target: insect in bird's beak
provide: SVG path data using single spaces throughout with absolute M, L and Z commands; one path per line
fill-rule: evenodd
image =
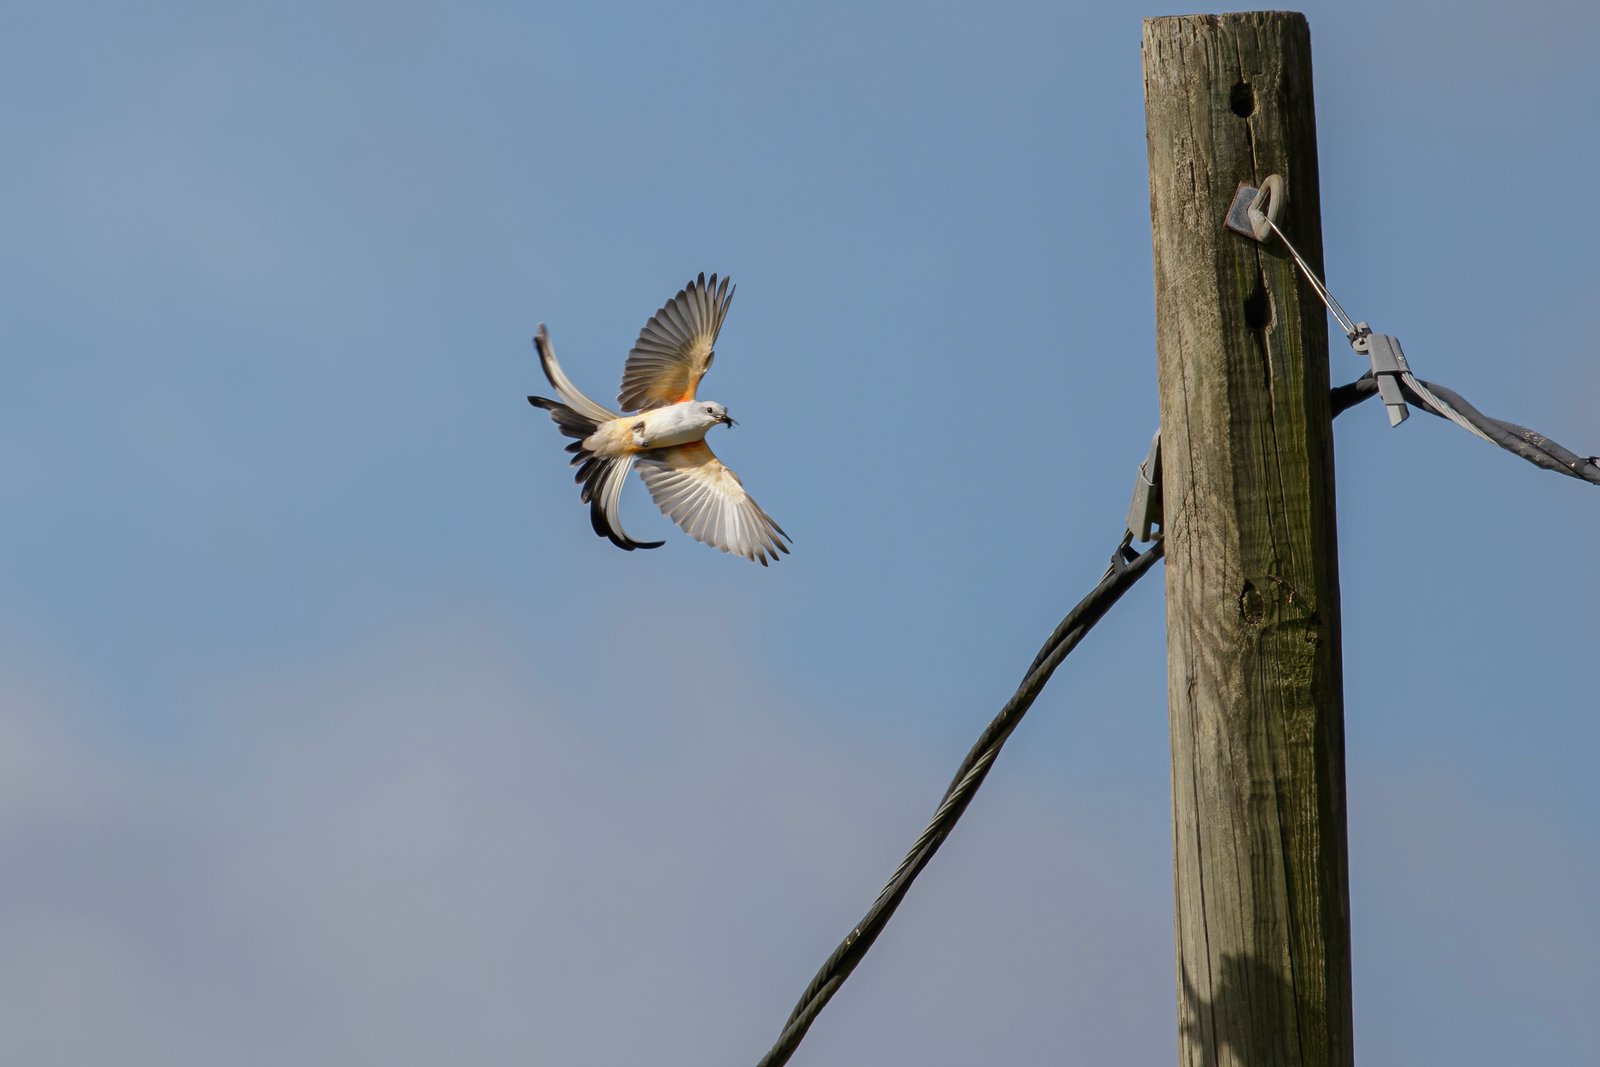
M 736 421 L 731 416 L 724 412 L 722 416 L 722 421 L 731 428 L 737 425 Z

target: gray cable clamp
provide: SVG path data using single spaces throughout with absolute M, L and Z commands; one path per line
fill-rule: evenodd
M 1160 430 L 1158 429 L 1152 438 L 1147 456 L 1138 468 L 1133 494 L 1127 517 L 1127 530 L 1131 536 L 1144 544 L 1156 540 L 1156 528 L 1162 526 L 1162 496 L 1160 466 Z
M 1372 332 L 1367 322 L 1357 323 L 1357 336 L 1349 342 L 1355 351 L 1370 358 L 1372 371 L 1377 382 L 1380 397 L 1386 408 L 1390 425 L 1397 426 L 1409 416 L 1401 385 L 1403 378 L 1412 373 L 1406 360 L 1398 338 L 1391 335 Z

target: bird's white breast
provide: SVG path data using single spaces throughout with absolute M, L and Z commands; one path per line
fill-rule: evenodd
M 706 413 L 702 402 L 688 401 L 640 413 L 635 419 L 633 430 L 634 443 L 641 448 L 661 448 L 702 440 L 717 420 Z

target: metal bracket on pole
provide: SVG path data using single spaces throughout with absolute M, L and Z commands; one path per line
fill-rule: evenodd
M 1127 519 L 1127 530 L 1140 542 L 1148 543 L 1154 541 L 1156 528 L 1162 525 L 1162 498 L 1160 468 L 1160 433 L 1159 428 L 1152 439 L 1148 455 L 1139 467 Z
M 1357 323 L 1358 336 L 1351 341 L 1352 348 L 1358 353 L 1369 357 L 1381 398 L 1386 407 L 1391 426 L 1397 426 L 1408 418 L 1409 413 L 1401 387 L 1401 377 L 1411 373 L 1398 339 L 1392 335 L 1373 333 L 1366 322 Z
M 1241 182 L 1225 218 L 1226 227 L 1262 243 L 1274 230 L 1286 198 L 1283 178 L 1273 173 L 1258 188 Z

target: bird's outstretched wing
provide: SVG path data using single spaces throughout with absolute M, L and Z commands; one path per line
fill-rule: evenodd
M 788 536 L 749 495 L 736 475 L 719 461 L 703 441 L 637 454 L 635 466 L 658 507 L 695 540 L 765 565 L 788 552 Z
M 715 357 L 713 347 L 731 303 L 734 291 L 729 279 L 701 273 L 647 321 L 626 361 L 618 401 L 624 411 L 644 410 L 694 399 L 696 388 Z

